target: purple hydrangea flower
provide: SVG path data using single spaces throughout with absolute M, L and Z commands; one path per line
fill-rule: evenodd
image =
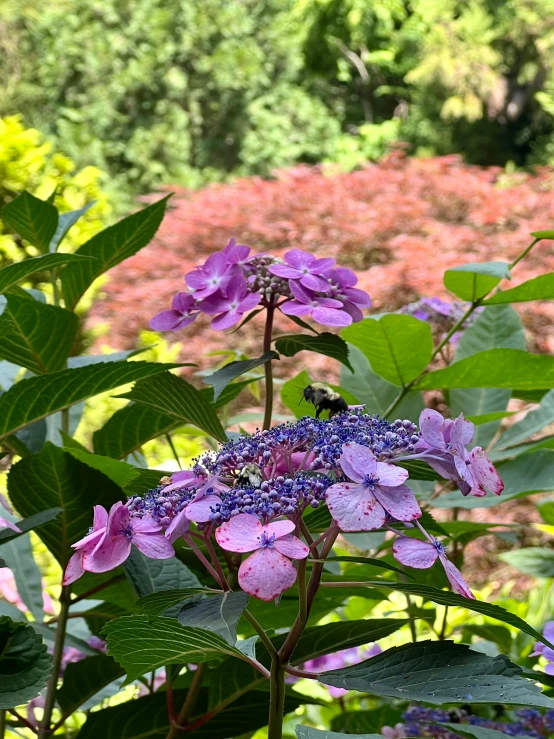
M 211 295 L 199 304 L 200 310 L 209 314 L 219 314 L 211 322 L 212 328 L 221 330 L 231 327 L 241 320 L 244 314 L 256 307 L 262 298 L 259 294 L 249 292 L 247 284 L 244 278 L 241 274 L 236 273 L 226 285 L 224 289 L 216 294 Z
M 541 656 L 545 658 L 548 663 L 545 667 L 545 674 L 554 675 L 554 650 L 541 642 L 537 642 L 534 646 L 534 649 L 530 656 Z M 543 630 L 543 634 L 546 639 L 552 643 L 554 643 L 554 621 L 547 621 Z
M 283 277 L 290 280 L 298 280 L 302 286 L 310 290 L 322 292 L 327 292 L 329 289 L 328 277 L 337 260 L 330 258 L 317 259 L 313 254 L 297 249 L 293 249 L 284 255 L 285 264 L 274 264 L 269 267 L 269 271 L 276 276 Z
M 216 252 L 208 257 L 205 263 L 186 275 L 185 280 L 188 286 L 193 292 L 196 299 L 200 300 L 208 297 L 227 286 L 230 280 L 236 275 L 241 273 L 237 265 L 231 261 L 232 253 L 225 254 L 221 252 Z
M 327 326 L 343 327 L 351 324 L 353 319 L 351 315 L 345 311 L 343 303 L 339 300 L 333 298 L 323 297 L 319 297 L 311 290 L 307 289 L 297 282 L 291 282 L 290 287 L 294 300 L 286 302 L 281 306 L 281 311 L 287 315 L 300 316 L 310 316 L 317 322 Z
M 179 292 L 173 297 L 171 309 L 162 311 L 151 319 L 149 325 L 153 330 L 162 331 L 175 331 L 180 330 L 188 326 L 196 319 L 198 312 L 195 298 L 189 293 L 183 292 Z
M 235 264 L 242 266 L 248 262 L 250 258 L 250 247 L 236 243 L 236 240 L 233 236 L 223 250 L 223 254 L 227 257 L 229 264 Z

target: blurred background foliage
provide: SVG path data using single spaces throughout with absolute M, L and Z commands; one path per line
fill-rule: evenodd
M 393 140 L 404 140 L 415 154 L 461 153 L 470 163 L 526 166 L 554 161 L 554 0 L 323 0 L 61 0 L 48 6 L 35 0 L 4 0 L 0 8 L 0 116 L 22 113 L 24 126 L 36 128 L 95 182 L 91 163 L 107 174 L 105 185 L 118 211 L 130 205 L 132 196 L 168 182 L 194 187 L 235 176 L 272 174 L 272 170 L 299 162 L 328 162 L 350 170 L 368 159 L 379 159 Z M 67 174 L 65 157 L 59 167 Z

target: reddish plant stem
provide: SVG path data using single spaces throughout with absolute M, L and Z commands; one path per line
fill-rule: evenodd
M 264 430 L 269 429 L 271 425 L 273 408 L 273 380 L 272 361 L 270 360 L 264 364 L 265 380 L 265 405 L 263 427 Z M 275 307 L 272 296 L 267 304 L 267 311 L 263 345 L 263 353 L 269 352 L 271 348 L 272 333 Z

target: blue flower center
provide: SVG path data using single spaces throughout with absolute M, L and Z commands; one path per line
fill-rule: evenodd
M 273 548 L 275 540 L 275 534 L 269 535 L 265 532 L 263 532 L 259 538 L 261 548 Z
M 131 540 L 133 533 L 132 527 L 129 523 L 127 526 L 121 529 L 120 528 L 119 534 Z
M 439 540 L 435 539 L 434 539 L 432 543 L 435 548 L 439 554 L 445 554 L 445 550 L 446 551 L 444 546 Z
M 362 484 L 363 486 L 368 488 L 373 491 L 375 487 L 379 481 L 379 478 L 369 474 L 366 474 L 363 479 Z

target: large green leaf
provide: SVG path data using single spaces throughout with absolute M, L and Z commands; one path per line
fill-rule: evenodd
M 450 729 L 458 735 L 472 739 L 505 739 L 506 735 L 505 732 L 492 729 L 477 725 L 455 723 L 437 722 L 438 725 Z M 527 734 L 515 735 L 515 739 L 522 739 L 530 735 Z M 524 731 L 523 726 L 521 731 Z
M 367 319 L 343 329 L 341 336 L 347 341 L 358 347 L 370 362 L 373 371 L 394 385 L 404 386 L 415 379 L 427 366 L 432 356 L 433 342 L 431 329 L 428 324 L 413 317 L 405 315 L 390 314 L 382 316 L 379 320 Z
M 352 734 L 339 733 L 327 730 L 321 730 L 302 725 L 296 725 L 295 730 L 297 739 L 351 739 Z M 365 734 L 361 735 L 357 735 L 359 739 L 383 739 L 382 735 L 378 734 Z
M 120 488 L 100 472 L 92 469 L 51 443 L 46 443 L 40 453 L 23 458 L 12 467 L 8 475 L 8 489 L 10 500 L 21 515 L 28 516 L 42 512 L 45 508 L 61 507 L 61 516 L 37 529 L 37 534 L 64 567 L 72 553 L 71 545 L 85 535 L 92 522 L 93 505 L 98 504 L 108 508 L 123 497 Z
M 28 369 L 37 374 L 48 372 L 54 372 L 63 368 L 72 346 L 78 329 L 78 319 L 75 314 L 62 308 L 36 301 L 9 295 L 7 308 L 0 318 L 0 358 L 12 362 Z
M 96 258 L 86 262 L 72 263 L 65 268 L 61 276 L 63 297 L 68 308 L 74 308 L 82 296 L 97 277 L 134 254 L 149 243 L 155 234 L 163 218 L 167 201 L 170 195 L 126 218 L 97 234 L 78 249 L 77 254 Z M 50 238 L 54 235 L 55 229 Z
M 447 289 L 463 300 L 474 301 L 484 296 L 497 286 L 502 279 L 512 279 L 508 264 L 504 262 L 486 262 L 484 263 L 474 263 L 466 264 L 447 270 L 444 275 L 444 283 Z
M 0 546 L 12 540 L 21 536 L 26 533 L 52 521 L 61 513 L 61 508 L 56 507 L 40 511 L 40 512 L 18 521 L 15 521 L 21 533 L 14 531 L 8 527 L 0 529 Z M 3 517 L 7 516 L 4 512 Z
M 498 555 L 500 559 L 519 570 L 521 572 L 532 577 L 549 578 L 554 577 L 554 550 L 541 547 L 525 547 L 507 552 L 503 552 Z
M 25 190 L 1 210 L 0 217 L 9 227 L 31 244 L 39 249 L 44 253 L 48 252 L 50 242 L 56 231 L 58 224 L 58 211 L 54 206 L 33 196 Z
M 61 242 L 65 237 L 70 229 L 90 208 L 94 206 L 96 201 L 91 201 L 81 208 L 59 214 L 59 218 L 56 231 L 49 244 L 49 250 L 51 253 L 56 251 Z
M 554 389 L 554 357 L 534 354 L 513 349 L 491 349 L 474 355 L 455 363 L 444 369 L 434 371 L 423 376 L 415 386 L 419 389 L 442 389 L 470 387 L 490 387 L 528 389 Z
M 500 703 L 553 708 L 554 701 L 543 694 L 533 682 L 520 676 L 521 669 L 503 655 L 492 658 L 482 653 L 473 651 L 466 645 L 445 641 L 432 642 L 428 641 L 392 648 L 360 664 L 325 673 L 319 676 L 320 682 L 327 685 L 402 700 L 414 700 L 437 705 L 457 703 L 480 703 L 485 704 Z
M 177 589 L 192 588 L 196 589 L 201 587 L 199 580 L 193 572 L 175 557 L 164 560 L 157 560 L 146 557 L 135 548 L 125 563 L 125 572 L 139 598 L 163 591 L 173 591 Z
M 30 535 L 26 534 L 1 545 L 0 554 L 4 561 L 6 566 L 12 570 L 14 577 L 17 591 L 35 620 L 40 622 L 44 619 L 42 585 L 42 573 L 34 558 Z
M 270 351 L 259 357 L 248 360 L 238 361 L 234 361 L 226 365 L 212 373 L 203 377 L 203 383 L 213 386 L 214 401 L 217 401 L 219 397 L 232 380 L 241 375 L 267 363 L 268 361 L 277 360 L 280 358 L 276 352 Z
M 63 684 L 56 694 L 57 702 L 65 716 L 70 715 L 104 688 L 118 678 L 123 676 L 124 672 L 120 665 L 112 658 L 106 655 L 99 654 L 94 656 L 89 656 L 82 660 L 70 663 L 65 667 Z
M 66 265 L 71 262 L 76 262 L 83 261 L 90 258 L 68 253 L 60 253 L 56 254 L 49 254 L 27 259 L 7 266 L 0 270 L 0 293 L 4 292 L 21 281 L 33 274 L 50 271 Z
M 544 396 L 538 409 L 532 411 L 526 415 L 524 419 L 514 424 L 507 429 L 495 446 L 495 450 L 504 449 L 522 443 L 554 422 L 554 390 L 551 390 Z
M 124 462 L 100 455 L 91 453 L 86 449 L 78 448 L 75 444 L 74 440 L 68 438 L 69 445 L 64 446 L 64 450 L 70 454 L 76 459 L 91 468 L 100 472 L 110 479 L 122 489 L 138 474 L 138 468 Z
M 15 384 L 6 392 L 0 396 L 0 438 L 12 434 L 25 426 L 90 397 L 116 388 L 132 382 L 181 365 L 143 362 L 107 362 L 74 369 L 67 369 L 47 375 L 23 380 Z
M 484 304 L 501 304 L 519 302 L 525 302 L 535 300 L 550 300 L 554 299 L 554 273 L 547 273 L 534 278 L 523 283 L 511 289 L 499 292 L 483 301 Z
M 455 361 L 459 361 L 484 350 L 495 348 L 504 348 L 525 350 L 526 346 L 524 330 L 520 316 L 510 305 L 504 306 L 492 306 L 485 309 L 471 326 L 465 330 L 456 350 Z M 453 417 L 463 412 L 465 416 L 481 415 L 493 412 L 505 412 L 511 396 L 510 389 L 488 388 L 455 388 L 450 391 L 450 403 Z M 494 420 L 475 430 L 474 445 L 486 447 L 495 435 L 500 425 L 499 420 Z
M 393 726 L 401 719 L 402 710 L 391 702 L 381 702 L 377 708 L 369 710 L 358 710 L 342 711 L 331 719 L 331 729 L 339 732 L 344 731 L 351 737 L 352 734 L 360 734 L 364 732 L 374 737 L 385 726 Z
M 228 592 L 205 599 L 198 603 L 187 604 L 181 609 L 178 619 L 181 625 L 187 627 L 199 627 L 219 635 L 230 645 L 235 646 L 237 639 L 237 625 L 248 603 L 248 595 L 240 590 L 236 592 Z
M 122 665 L 127 673 L 127 681 L 130 682 L 153 670 L 171 664 L 201 663 L 227 656 L 244 659 L 242 652 L 229 644 L 220 636 L 204 629 L 180 626 L 176 620 L 162 617 L 151 623 L 145 616 L 126 616 L 110 621 L 104 628 L 103 633 L 107 635 L 108 653 Z
M 221 593 L 212 589 L 200 587 L 171 589 L 154 592 L 140 598 L 136 603 L 141 612 L 146 615 L 149 620 L 154 620 L 174 606 L 181 604 L 185 601 L 199 595 L 213 595 Z
M 275 346 L 278 352 L 284 356 L 291 357 L 304 350 L 318 353 L 332 358 L 337 360 L 354 372 L 349 360 L 349 351 L 347 343 L 340 337 L 335 334 L 324 332 L 314 336 L 313 335 L 299 334 L 281 336 L 276 339 Z
M 391 572 L 395 572 L 411 579 L 415 579 L 409 572 L 385 561 L 380 559 L 358 556 L 343 555 L 343 556 L 328 556 L 325 561 L 330 562 L 336 561 L 339 562 L 350 562 L 360 564 L 364 564 L 381 569 L 384 569 Z
M 183 379 L 169 373 L 165 373 L 137 383 L 131 391 L 121 396 L 152 408 L 175 418 L 183 424 L 191 424 L 205 431 L 218 440 L 223 442 L 228 439 L 216 413 L 214 406 L 208 403 L 200 391 Z
M 309 416 L 314 417 L 317 409 L 310 403 L 305 402 L 303 398 L 303 390 L 312 383 L 312 380 L 307 372 L 304 370 L 283 384 L 281 388 L 281 399 L 284 405 L 292 411 L 296 418 L 300 418 L 304 416 Z M 338 386 L 329 384 L 330 387 L 341 395 L 349 405 L 357 405 L 359 400 Z
M 3 615 L 0 619 L 0 660 L 2 664 L 2 669 L 0 673 L 0 709 L 9 709 L 26 703 L 38 695 L 46 685 L 51 671 L 51 659 L 41 638 L 30 625 L 15 622 Z

